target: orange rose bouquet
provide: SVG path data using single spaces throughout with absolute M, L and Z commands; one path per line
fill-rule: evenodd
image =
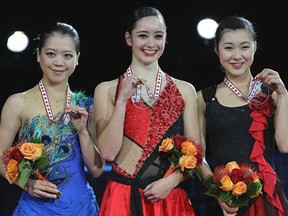
M 201 145 L 194 142 L 192 138 L 188 137 L 188 138 L 178 135 L 175 136 L 171 138 L 168 138 L 164 139 L 159 147 L 159 152 L 161 152 L 163 156 L 163 157 L 167 158 L 170 164 L 169 168 L 164 175 L 164 177 L 168 176 L 169 175 L 175 171 L 176 169 L 180 169 L 183 173 L 185 173 L 192 177 L 194 172 L 195 172 L 196 167 L 202 164 L 202 155 L 203 149 Z
M 25 142 L 23 143 L 18 143 L 17 145 L 10 147 L 4 155 L 4 163 L 6 167 L 6 172 L 5 176 L 9 183 L 12 184 L 18 181 L 20 187 L 23 188 L 27 182 L 30 177 L 35 178 L 46 181 L 49 181 L 39 172 L 48 165 L 48 159 L 46 155 L 42 154 L 44 150 L 44 144 L 38 143 Z M 62 195 L 57 193 L 58 198 Z
M 242 164 L 238 165 L 236 161 L 231 161 L 226 164 L 226 166 L 217 166 L 214 170 L 211 183 L 210 188 L 205 194 L 212 197 L 219 198 L 222 202 L 226 202 L 232 200 L 233 205 L 239 207 L 243 207 L 247 205 L 250 199 L 258 197 L 262 192 L 262 185 L 260 181 L 259 177 L 256 171 L 252 169 L 252 166 L 247 164 Z

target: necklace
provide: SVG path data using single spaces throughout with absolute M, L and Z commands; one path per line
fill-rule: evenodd
M 150 99 L 157 100 L 160 94 L 161 87 L 162 83 L 162 72 L 163 72 L 159 66 L 158 68 L 156 80 L 155 89 L 153 94 L 150 87 L 147 83 L 143 83 L 146 87 L 147 94 Z M 139 102 L 141 97 L 141 92 L 142 86 L 141 84 L 136 86 L 136 92 L 132 95 L 131 99 L 133 103 L 138 102 Z M 133 73 L 130 65 L 126 72 L 127 76 L 131 76 Z
M 58 120 L 60 119 L 55 119 L 54 118 L 52 110 L 48 96 L 47 91 L 42 80 L 42 79 L 41 79 L 38 84 L 40 90 L 44 105 L 45 105 L 45 109 L 48 116 L 51 122 L 55 122 L 53 121 Z M 66 106 L 71 104 L 71 91 L 68 84 L 68 86 L 66 100 Z M 68 114 L 63 117 L 63 121 L 64 123 L 69 121 L 69 116 Z M 62 116 L 63 115 L 59 115 L 59 118 Z

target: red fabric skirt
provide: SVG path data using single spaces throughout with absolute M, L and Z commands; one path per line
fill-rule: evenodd
M 183 189 L 179 188 L 174 188 L 170 193 L 164 200 L 160 200 L 156 202 L 152 203 L 144 197 L 142 189 L 139 189 L 141 200 L 143 212 L 143 216 L 196 216 L 195 212 L 187 194 Z M 101 203 L 99 216 L 130 216 L 130 198 L 131 186 L 129 185 L 121 184 L 114 181 L 108 180 L 105 191 L 103 195 Z
M 245 216 L 286 216 L 288 215 L 288 211 L 287 202 L 286 198 L 282 190 L 278 187 L 276 187 L 276 192 L 277 192 L 283 209 L 283 213 L 281 214 L 276 207 L 269 202 L 267 201 L 263 195 L 257 199 L 249 209 L 244 215 Z
M 258 198 L 255 202 L 249 209 L 245 214 L 245 216 L 266 216 L 264 203 L 264 199 L 265 198 L 262 197 Z

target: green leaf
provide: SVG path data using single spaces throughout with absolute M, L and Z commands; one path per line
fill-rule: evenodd
M 20 174 L 21 172 L 23 171 L 21 170 L 28 169 L 32 170 L 31 161 L 24 159 L 20 162 L 20 163 L 18 167 L 19 167 Z
M 174 157 L 178 159 L 184 154 L 180 151 L 176 150 L 174 152 Z
M 205 194 L 211 197 L 218 198 L 219 196 L 219 194 L 218 193 L 214 193 L 209 190 L 210 191 L 206 191 Z
M 23 169 L 20 174 L 19 182 L 18 182 L 20 187 L 23 188 L 27 182 L 32 173 L 32 170 L 28 167 L 27 167 Z
M 48 157 L 45 155 L 40 156 L 37 160 L 34 161 L 34 170 L 41 170 L 47 166 L 49 161 L 48 162 Z
M 218 186 L 214 186 L 216 187 L 211 187 L 207 192 L 206 190 L 205 194 L 212 197 L 219 197 L 222 191 Z
M 233 198 L 233 196 L 230 192 L 222 191 L 221 192 L 219 198 L 222 202 L 226 202 Z
M 188 175 L 192 177 L 194 173 L 194 169 L 186 169 L 185 167 L 185 171 Z
M 258 182 L 254 182 L 250 181 L 247 186 L 247 190 L 246 192 L 249 196 L 253 196 L 259 191 L 262 186 L 262 184 Z
M 249 199 L 246 195 L 241 195 L 243 196 L 234 197 L 232 201 L 233 205 L 234 205 L 240 208 L 246 206 L 247 206 Z
M 165 158 L 166 158 L 172 155 L 174 153 L 171 151 L 167 152 L 160 152 L 161 155 Z
M 177 166 L 179 163 L 177 158 L 173 158 L 172 157 L 168 158 L 169 163 L 172 165 Z

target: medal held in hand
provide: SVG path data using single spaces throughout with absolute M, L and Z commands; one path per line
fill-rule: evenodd
M 255 105 L 259 105 L 263 104 L 269 99 L 270 95 L 270 90 L 268 86 L 260 80 L 256 77 L 251 80 L 248 91 L 247 95 L 243 95 L 232 82 L 230 82 L 225 76 L 224 78 L 224 82 L 236 95 L 245 99 L 250 104 Z

